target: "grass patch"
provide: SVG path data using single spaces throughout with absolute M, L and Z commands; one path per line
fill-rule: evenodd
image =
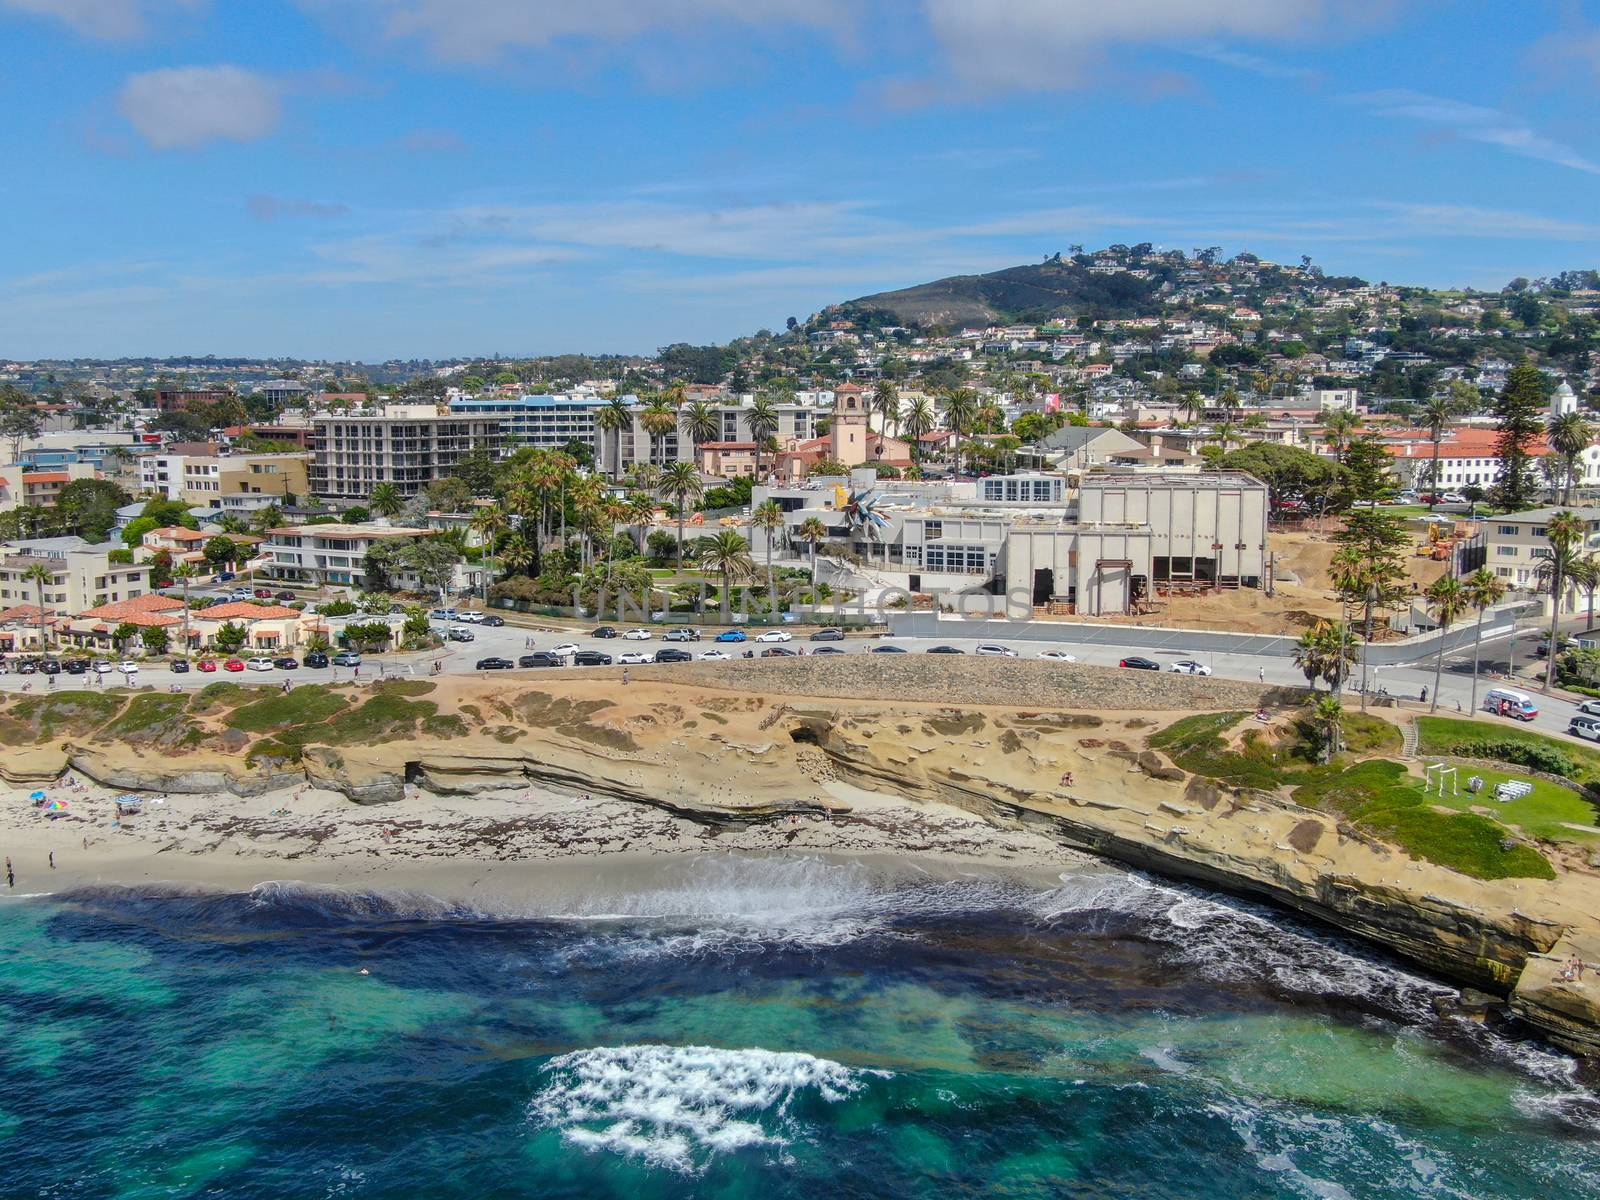
M 1398 753 L 1402 746 L 1402 736 L 1398 727 L 1383 718 L 1355 711 L 1343 713 L 1342 724 L 1344 752 L 1357 756 Z
M 287 763 L 298 763 L 301 759 L 303 746 L 291 741 L 286 741 L 275 738 L 264 738 L 253 744 L 248 751 L 246 757 L 246 764 L 252 766 L 264 761 L 275 760 Z
M 381 694 L 408 697 L 415 697 L 429 694 L 436 690 L 437 685 L 432 681 L 411 679 L 392 679 L 382 681 L 373 686 L 375 691 Z
M 1420 717 L 1417 721 L 1420 754 L 1436 757 L 1487 757 L 1505 761 L 1503 748 L 1493 754 L 1474 753 L 1475 744 L 1495 744 L 1530 747 L 1532 752 L 1524 763 L 1513 760 L 1513 765 L 1533 765 L 1535 758 L 1550 754 L 1562 756 L 1573 769 L 1556 771 L 1581 783 L 1600 782 L 1600 752 L 1568 740 L 1557 739 L 1509 722 L 1490 723 L 1456 718 Z
M 1176 765 L 1184 770 L 1236 786 L 1270 789 L 1280 786 L 1287 778 L 1276 747 L 1256 730 L 1246 731 L 1241 750 L 1230 749 L 1222 736 L 1248 716 L 1246 712 L 1222 712 L 1182 718 L 1149 737 L 1147 745 L 1166 752 Z
M 1455 795 L 1427 794 L 1430 803 L 1464 811 L 1477 807 L 1488 809 L 1496 820 L 1521 830 L 1527 835 L 1551 841 L 1588 843 L 1600 838 L 1600 834 L 1571 829 L 1568 825 L 1597 826 L 1596 808 L 1574 789 L 1512 770 L 1499 770 L 1460 763 L 1458 781 L 1461 790 Z M 1521 780 L 1531 784 L 1534 790 L 1528 796 L 1501 803 L 1494 798 L 1495 785 L 1510 780 Z M 1476 795 L 1465 792 L 1464 783 L 1471 775 L 1483 778 L 1485 788 Z
M 204 686 L 194 696 L 193 709 L 197 714 L 235 706 L 245 700 L 252 691 L 232 682 L 218 681 Z
M 336 717 L 346 709 L 346 702 L 321 685 L 305 685 L 289 692 L 273 691 L 265 697 L 239 707 L 228 718 L 229 725 L 245 732 L 261 734 L 296 726 L 320 725 Z
M 10 717 L 32 728 L 35 736 L 43 740 L 86 735 L 103 725 L 121 711 L 127 692 L 120 695 L 106 692 L 65 691 L 57 693 L 26 697 L 16 702 L 9 711 Z
M 428 736 L 442 739 L 463 737 L 468 734 L 469 728 L 465 720 L 458 715 L 430 715 L 421 721 L 422 732 Z
M 154 693 L 135 696 L 121 713 L 100 731 L 104 735 L 115 737 L 131 737 L 158 731 L 158 727 L 188 715 L 188 696 Z
M 1435 810 L 1417 782 L 1398 763 L 1371 759 L 1336 773 L 1327 771 L 1297 787 L 1292 797 L 1303 806 L 1334 812 L 1405 851 L 1408 855 L 1481 879 L 1518 878 L 1552 879 L 1556 875 L 1547 858 L 1527 845 L 1503 846 L 1508 830 L 1498 822 L 1471 812 L 1441 813 Z
M 429 701 L 411 701 L 400 695 L 377 692 L 353 710 L 343 713 L 323 730 L 323 735 L 316 740 L 332 745 L 363 745 L 395 740 L 414 733 L 418 722 L 436 714 L 437 705 Z

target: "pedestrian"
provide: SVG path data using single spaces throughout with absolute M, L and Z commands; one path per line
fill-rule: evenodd
M 14 888 L 14 874 L 10 857 L 8 855 L 5 860 L 5 865 L 8 888 Z
M 627 668 L 625 667 L 622 673 L 622 684 L 626 686 L 629 682 L 629 673 Z
M 1264 666 L 1258 668 L 1258 678 L 1260 682 L 1264 684 L 1265 678 Z
M 352 668 L 354 678 L 359 682 L 360 674 L 360 668 L 358 664 Z
M 1425 685 L 1421 688 L 1421 692 L 1419 702 L 1426 703 L 1428 698 L 1428 690 Z
M 56 869 L 54 861 L 54 855 L 53 850 L 48 854 L 49 868 L 52 870 Z

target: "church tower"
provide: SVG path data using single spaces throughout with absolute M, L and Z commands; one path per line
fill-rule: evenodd
M 835 389 L 835 404 L 830 428 L 831 456 L 848 467 L 860 466 L 868 461 L 868 418 L 861 386 L 846 382 Z

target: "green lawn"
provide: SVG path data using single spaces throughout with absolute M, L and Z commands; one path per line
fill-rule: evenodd
M 1457 782 L 1458 794 L 1441 796 L 1435 791 L 1428 793 L 1428 802 L 1462 811 L 1476 807 L 1485 810 L 1496 819 L 1533 837 L 1554 841 L 1590 842 L 1600 838 L 1600 832 L 1591 833 L 1572 829 L 1570 825 L 1600 827 L 1600 815 L 1590 803 L 1572 789 L 1513 770 L 1497 770 L 1460 762 Z M 1509 780 L 1521 780 L 1532 784 L 1534 791 L 1526 797 L 1502 803 L 1493 798 L 1495 785 Z M 1471 776 L 1482 777 L 1485 787 L 1476 795 L 1469 794 L 1464 785 Z
M 1600 751 L 1570 739 L 1558 739 L 1510 721 L 1477 721 L 1460 718 L 1421 717 L 1417 719 L 1419 755 L 1440 758 L 1455 755 L 1489 759 L 1533 767 L 1541 766 L 1542 760 L 1550 759 L 1544 769 L 1570 778 L 1579 783 L 1600 782 Z M 1525 750 L 1531 757 L 1523 762 L 1506 756 Z

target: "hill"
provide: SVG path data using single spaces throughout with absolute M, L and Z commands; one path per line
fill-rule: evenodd
M 915 286 L 858 298 L 839 306 L 848 313 L 880 313 L 893 318 L 893 323 L 926 327 L 1030 321 L 1085 315 L 1098 318 L 1129 317 L 1156 312 L 1154 298 L 1174 268 L 1158 263 L 1137 275 L 1131 272 L 1101 273 L 1086 261 L 1054 257 L 1042 263 L 1013 267 L 978 275 L 954 276 Z

